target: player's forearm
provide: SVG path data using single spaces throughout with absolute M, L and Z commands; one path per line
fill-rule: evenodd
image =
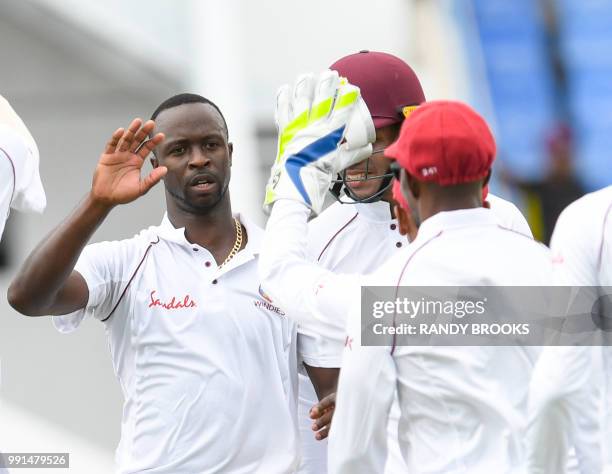
M 320 400 L 329 395 L 337 390 L 337 386 L 340 369 L 336 368 L 312 367 L 305 363 L 303 364 L 312 383 L 318 398 Z
M 259 258 L 259 275 L 262 287 L 286 313 L 288 317 L 299 323 L 308 325 L 311 331 L 327 338 L 344 341 L 346 316 L 350 303 L 358 299 L 360 290 L 360 275 L 337 274 L 309 260 L 307 252 L 307 240 L 308 234 L 307 219 L 310 211 L 303 203 L 286 199 L 276 202 L 266 228 L 266 234 Z
M 62 289 L 74 268 L 79 256 L 95 231 L 111 210 L 113 206 L 101 203 L 88 194 L 71 215 L 48 235 L 43 240 L 32 252 L 26 260 L 11 284 L 8 291 L 8 299 L 11 306 L 21 313 L 32 316 L 54 314 L 58 292 Z
M 265 237 L 259 259 L 259 274 L 262 285 L 277 303 L 287 311 L 291 313 L 291 317 L 298 319 L 301 312 L 292 310 L 299 308 L 299 294 L 307 284 L 309 270 L 317 268 L 307 261 L 307 236 L 308 232 L 307 221 L 310 211 L 305 205 L 296 201 L 280 200 L 274 206 L 266 227 Z

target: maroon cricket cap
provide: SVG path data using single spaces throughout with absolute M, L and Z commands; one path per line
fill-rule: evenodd
M 411 110 L 410 106 L 417 106 L 426 100 L 419 80 L 412 68 L 402 60 L 390 54 L 379 52 L 362 51 L 358 53 L 343 57 L 330 66 L 331 70 L 336 70 L 340 76 L 346 77 L 350 83 L 360 88 L 362 96 L 372 116 L 376 129 L 396 123 L 401 123 Z
M 495 157 L 496 147 L 491 131 L 483 118 L 469 106 L 460 102 L 450 101 L 432 101 L 422 105 L 403 123 L 398 140 L 386 149 L 385 155 L 396 160 L 407 172 L 419 181 L 434 182 L 442 186 L 455 185 L 480 180 L 488 175 Z

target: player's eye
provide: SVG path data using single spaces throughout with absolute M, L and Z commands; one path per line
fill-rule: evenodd
M 208 150 L 213 150 L 217 149 L 220 145 L 218 142 L 212 141 L 210 141 L 205 143 L 205 148 Z
M 173 155 L 180 155 L 184 153 L 186 149 L 185 148 L 185 147 L 181 145 L 182 146 L 177 146 L 171 149 L 170 154 Z

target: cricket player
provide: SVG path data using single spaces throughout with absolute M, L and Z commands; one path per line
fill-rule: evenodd
M 39 173 L 39 151 L 35 141 L 26 126 L 5 98 L 0 95 L 0 239 L 11 208 L 20 211 L 32 211 L 41 213 L 46 206 L 46 199 Z
M 233 148 L 223 115 L 214 103 L 195 94 L 181 94 L 164 101 L 145 124 L 136 118 L 127 129 L 119 128 L 111 137 L 96 167 L 91 190 L 70 216 L 54 230 L 32 252 L 10 286 L 8 296 L 12 307 L 29 316 L 54 315 L 53 321 L 58 330 L 70 333 L 87 317 L 101 321 L 106 329 L 113 365 L 125 399 L 117 460 L 119 473 L 146 472 L 176 474 L 213 473 L 288 473 L 297 470 L 299 455 L 296 413 L 297 368 L 294 326 L 260 290 L 256 266 L 263 232 L 243 215 L 232 213 L 229 190 Z M 151 226 L 130 239 L 86 245 L 94 232 L 115 206 L 127 204 L 141 197 L 159 181 L 164 180 L 167 211 L 159 225 Z M 153 150 L 153 170 L 142 178 L 142 165 Z
M 612 473 L 612 352 L 609 345 L 596 346 L 547 347 L 543 352 L 536 368 L 530 396 L 529 467 L 531 473 L 565 472 L 569 449 L 574 448 L 578 462 L 578 470 L 581 474 L 601 472 Z M 557 284 L 580 287 L 592 294 L 593 301 L 607 295 L 609 304 L 609 293 L 612 286 L 612 185 L 586 195 L 569 205 L 558 218 L 551 241 L 555 279 Z M 607 325 L 605 333 L 609 338 L 610 322 L 608 318 L 602 325 Z M 610 319 L 610 305 L 606 316 Z
M 370 273 L 378 269 L 384 262 L 400 253 L 408 243 L 400 231 L 393 209 L 391 161 L 384 152 L 398 137 L 402 121 L 426 100 L 419 79 L 410 66 L 396 56 L 380 52 L 361 51 L 340 59 L 329 67 L 359 88 L 364 101 L 372 115 L 376 136 L 371 157 L 343 171 L 333 190 L 340 199 L 308 223 L 308 248 L 311 259 L 323 267 L 337 273 Z M 316 393 L 326 396 L 319 404 L 309 378 L 299 374 L 299 421 L 302 438 L 302 473 L 324 473 L 326 468 L 327 446 L 313 438 L 310 432 L 313 425 L 319 439 L 327 436 L 333 411 L 335 389 L 344 347 L 343 342 L 321 337 L 305 323 L 298 334 L 298 344 L 308 372 L 317 384 Z M 489 193 L 486 197 L 495 215 L 503 226 L 529 236 L 531 232 L 525 218 L 513 204 Z M 389 428 L 389 456 L 385 470 L 388 474 L 407 471 L 397 441 L 398 406 L 394 401 Z M 314 360 L 325 361 L 325 367 L 313 367 Z M 313 412 L 317 417 L 313 422 L 309 411 L 316 404 Z
M 521 348 L 510 348 L 502 354 L 494 348 L 432 348 L 411 352 L 404 348 L 379 348 L 367 354 L 351 329 L 359 326 L 359 314 L 347 336 L 345 325 L 349 308 L 360 302 L 360 285 L 413 285 L 544 284 L 550 280 L 550 258 L 546 248 L 529 238 L 501 227 L 491 210 L 482 207 L 482 190 L 488 178 L 495 151 L 493 139 L 484 121 L 466 105 L 446 102 L 426 104 L 415 111 L 404 124 L 398 145 L 390 150 L 411 175 L 409 188 L 403 173 L 404 193 L 411 189 L 410 205 L 420 226 L 416 240 L 370 276 L 334 273 L 308 261 L 306 246 L 306 221 L 311 211 L 320 212 L 323 192 L 334 174 L 359 161 L 369 150 L 364 140 L 374 141 L 373 125 L 355 104 L 353 113 L 347 110 L 342 78 L 334 92 L 334 73 L 326 72 L 317 78 L 300 78 L 291 94 L 287 87 L 279 92 L 277 111 L 280 139 L 278 156 L 267 188 L 265 205 L 272 210 L 259 263 L 263 287 L 291 318 L 318 327 L 319 333 L 345 343 L 335 419 L 330 435 L 329 472 L 383 472 L 386 457 L 387 421 L 394 394 L 398 390 L 401 410 L 399 437 L 403 455 L 412 472 L 518 472 L 525 467 L 521 442 L 524 414 L 517 409 L 516 394 L 526 392 L 532 363 Z M 408 213 L 400 214 L 400 227 L 407 231 Z M 456 371 L 463 364 L 467 371 Z M 440 123 L 450 124 L 442 130 Z

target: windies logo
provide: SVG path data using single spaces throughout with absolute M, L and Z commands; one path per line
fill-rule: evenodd
M 262 308 L 276 313 L 281 316 L 285 316 L 285 313 L 281 309 L 274 305 L 272 300 L 263 290 L 260 284 L 258 291 L 261 296 L 265 301 L 257 300 L 254 301 L 254 305 L 258 308 Z
M 149 308 L 157 307 L 161 307 L 165 309 L 170 310 L 188 308 L 192 308 L 197 306 L 196 302 L 191 299 L 190 295 L 185 295 L 182 299 L 174 296 L 167 302 L 163 302 L 155 296 L 157 290 L 153 290 L 150 294 L 150 301 Z

